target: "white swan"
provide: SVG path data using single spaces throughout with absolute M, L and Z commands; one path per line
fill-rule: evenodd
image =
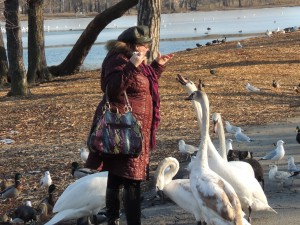
M 229 224 L 242 225 L 243 214 L 240 202 L 233 188 L 230 184 L 209 168 L 207 157 L 207 145 L 209 134 L 209 108 L 208 101 L 206 97 L 206 94 L 199 91 L 192 93 L 192 98 L 196 101 L 201 103 L 203 111 L 203 121 L 201 131 L 201 143 L 195 159 L 192 160 L 190 164 L 190 181 L 191 189 L 204 217 L 205 221 L 208 225 L 214 225 Z M 206 104 L 202 104 L 204 100 Z
M 252 210 L 257 211 L 270 211 L 276 213 L 269 205 L 265 194 L 257 180 L 253 177 L 245 177 L 243 173 L 230 167 L 228 162 L 227 162 L 220 156 L 212 142 L 209 136 L 208 139 L 208 159 L 209 167 L 218 174 L 231 184 L 234 188 L 240 199 L 243 209 L 249 209 L 249 220 Z M 177 80 L 185 87 L 186 91 L 190 94 L 197 89 L 194 83 L 178 75 Z M 201 106 L 197 101 L 192 101 L 193 106 L 194 106 L 199 127 L 201 127 L 202 119 L 202 111 Z
M 213 113 L 212 118 L 213 123 L 214 127 L 214 132 L 217 132 L 219 138 L 220 146 L 220 154 L 222 158 L 226 161 L 228 161 L 227 158 L 227 153 L 226 146 L 224 129 L 222 121 L 222 118 L 220 113 Z M 242 170 L 245 174 L 245 176 L 250 176 L 254 177 L 255 176 L 254 171 L 251 165 L 248 163 L 240 161 L 231 161 L 229 162 L 230 166 L 234 166 L 237 170 L 238 169 Z
M 107 184 L 107 178 L 108 172 L 101 172 L 83 177 L 77 180 L 66 188 L 55 204 L 53 209 L 53 213 L 56 213 L 54 217 L 44 225 L 52 225 L 58 223 L 59 221 L 63 221 L 80 218 L 86 216 L 96 215 L 101 209 L 105 207 L 106 188 Z
M 179 169 L 179 163 L 177 159 L 172 157 L 168 157 L 161 161 L 156 170 L 155 175 L 155 185 L 156 189 L 160 194 L 160 191 L 173 201 L 180 207 L 186 211 L 194 215 L 198 225 L 201 225 L 201 221 L 204 221 L 201 215 L 201 211 L 194 197 L 190 188 L 190 179 L 181 179 L 171 180 L 177 173 Z

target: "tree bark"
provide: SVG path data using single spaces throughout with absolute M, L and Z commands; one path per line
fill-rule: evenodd
M 152 62 L 153 59 L 157 57 L 157 54 L 159 50 L 160 33 L 161 13 L 161 0 L 140 0 L 138 11 L 138 24 L 141 25 L 145 25 L 149 26 L 150 30 L 150 36 L 152 39 L 152 43 L 150 51 L 149 62 Z
M 27 78 L 28 84 L 33 84 L 38 83 L 44 81 L 49 81 L 52 77 L 47 67 L 45 52 L 44 37 L 44 27 L 43 4 L 43 0 L 28 0 L 28 30 L 29 28 L 28 37 L 28 67 Z
M 88 53 L 98 36 L 101 31 L 112 21 L 120 17 L 130 8 L 137 4 L 139 0 L 122 0 L 122 1 L 104 11 L 96 16 L 88 25 L 79 38 L 70 52 L 65 59 L 61 64 L 57 66 L 53 66 L 49 67 L 49 71 L 55 76 L 60 76 L 73 74 L 79 72 L 81 66 Z
M 8 65 L 6 51 L 4 43 L 3 38 L 2 30 L 0 28 L 0 86 L 2 86 L 8 82 L 9 81 L 10 83 L 10 80 L 8 78 Z
M 7 0 L 4 2 L 5 8 L 4 15 L 6 20 L 6 24 L 7 46 L 8 57 L 9 65 L 8 74 L 11 79 L 11 89 L 8 95 L 11 96 L 16 96 L 18 95 L 25 96 L 29 94 L 29 90 L 27 86 L 27 79 L 24 67 L 23 60 L 23 50 L 21 32 L 20 28 L 19 13 L 19 4 L 18 0 Z

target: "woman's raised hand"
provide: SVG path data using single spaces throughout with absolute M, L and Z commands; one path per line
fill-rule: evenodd
M 173 58 L 174 54 L 170 53 L 171 54 L 161 55 L 160 51 L 159 53 L 158 51 L 158 55 L 156 59 L 155 60 L 161 65 L 165 65 L 169 60 Z

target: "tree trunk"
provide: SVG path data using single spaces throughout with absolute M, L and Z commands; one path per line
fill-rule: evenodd
M 53 66 L 49 67 L 49 71 L 56 76 L 60 76 L 72 74 L 79 72 L 80 67 L 99 34 L 107 25 L 115 19 L 120 17 L 130 8 L 137 4 L 139 0 L 122 0 L 122 1 L 113 6 L 99 14 L 91 21 L 81 35 L 70 52 L 65 59 L 61 64 L 57 66 Z
M 8 0 L 4 1 L 5 7 L 4 15 L 6 20 L 6 25 L 7 47 L 9 66 L 8 73 L 11 80 L 11 89 L 8 95 L 13 96 L 20 95 L 24 96 L 29 94 L 29 90 L 27 86 L 27 81 L 23 61 L 23 50 L 21 34 L 19 16 L 19 4 L 18 0 Z
M 28 30 L 29 28 L 28 37 L 28 65 L 27 80 L 29 84 L 34 84 L 39 82 L 51 80 L 52 77 L 47 67 L 45 52 L 44 39 L 44 29 L 43 6 L 43 0 L 28 0 Z
M 4 43 L 3 38 L 2 30 L 0 28 L 0 86 L 1 86 L 7 83 L 11 79 L 8 79 L 8 65 L 6 51 Z
M 161 13 L 161 0 L 140 0 L 138 11 L 138 24 L 141 25 L 145 25 L 149 26 L 150 30 L 150 36 L 152 39 L 152 45 L 151 45 L 149 61 L 152 62 L 152 60 L 156 58 L 159 50 L 160 31 Z

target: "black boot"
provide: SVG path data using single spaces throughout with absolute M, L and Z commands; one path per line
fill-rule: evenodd
M 107 224 L 110 225 L 119 225 L 120 211 L 120 201 L 121 203 L 120 194 L 120 189 L 109 189 L 109 187 L 106 191 L 106 207 L 107 211 L 106 212 L 107 220 Z
M 125 188 L 124 191 L 123 195 L 124 199 L 123 199 L 126 217 L 127 223 L 127 225 L 141 225 L 141 212 L 140 189 L 139 185 L 137 186 L 130 186 L 129 188 Z

